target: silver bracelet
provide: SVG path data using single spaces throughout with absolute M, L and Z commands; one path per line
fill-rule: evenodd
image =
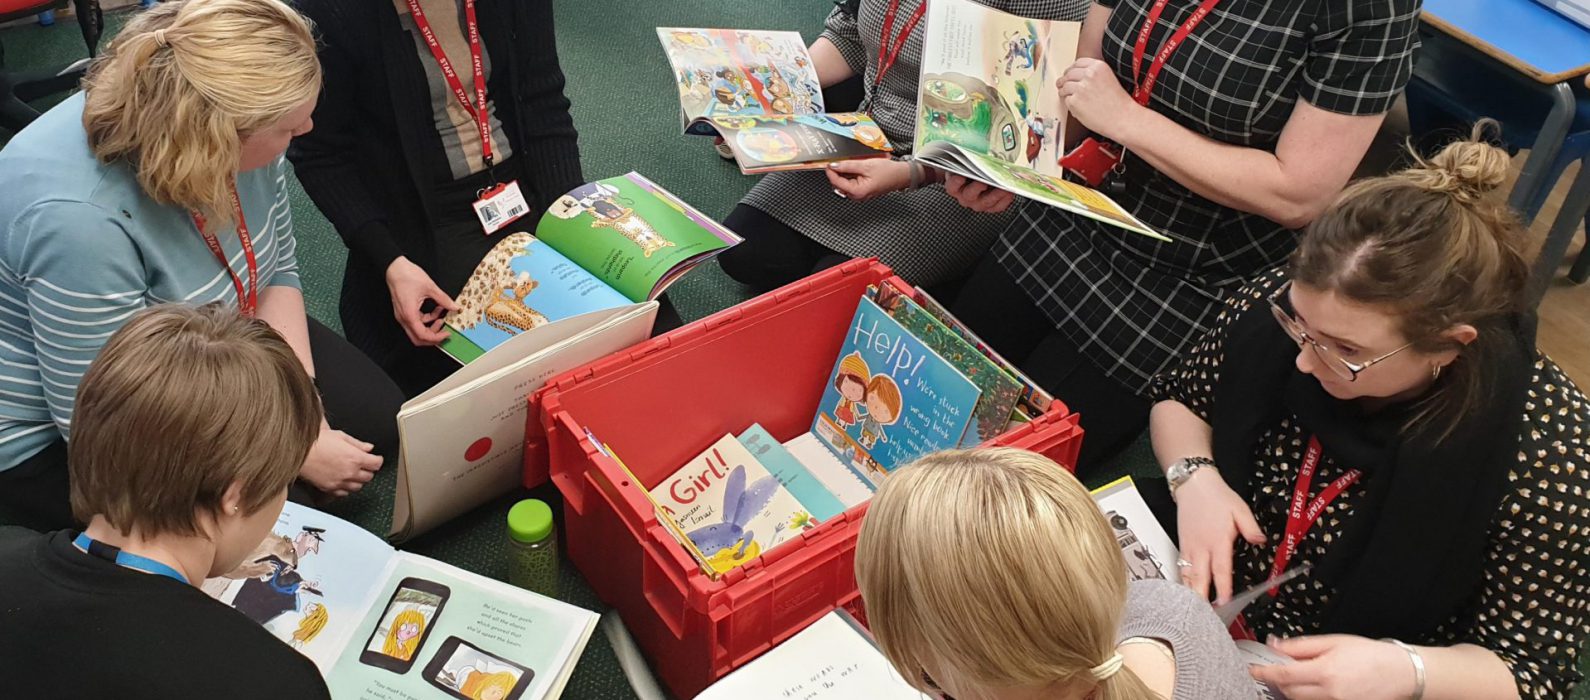
M 909 177 L 909 190 L 915 190 L 920 189 L 923 185 L 924 174 L 921 165 L 911 155 L 907 155 L 900 158 L 908 165 Z
M 1398 647 L 1407 653 L 1414 669 L 1416 687 L 1409 700 L 1422 700 L 1425 691 L 1427 678 L 1425 663 L 1419 652 L 1413 647 L 1399 640 L 1391 638 L 1383 638 L 1382 641 L 1388 642 Z

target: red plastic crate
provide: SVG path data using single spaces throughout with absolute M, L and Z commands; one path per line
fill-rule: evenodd
M 686 699 L 839 606 L 860 610 L 853 570 L 854 548 L 866 507 L 865 503 L 713 581 L 657 520 L 643 488 L 658 483 L 716 439 L 758 421 L 780 440 L 807 432 L 856 304 L 868 285 L 886 282 L 908 289 L 888 268 L 874 261 L 854 261 L 757 298 L 553 379 L 531 400 L 540 424 L 527 431 L 544 440 L 552 478 L 565 499 L 563 527 L 568 555 L 602 600 L 617 609 L 669 689 Z M 1027 448 L 1073 465 L 1083 437 L 1076 417 L 1057 401 L 1048 413 L 987 443 Z M 644 484 L 635 484 L 587 438 L 587 428 L 614 449 Z

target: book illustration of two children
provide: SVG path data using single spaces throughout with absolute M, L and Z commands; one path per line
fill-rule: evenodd
M 880 441 L 889 441 L 883 429 L 899 420 L 904 398 L 893 378 L 883 373 L 872 375 L 867 364 L 858 351 L 854 352 L 841 359 L 834 381 L 834 387 L 840 398 L 834 410 L 834 419 L 842 430 L 858 424 L 862 427 L 858 441 L 864 448 L 871 449 Z

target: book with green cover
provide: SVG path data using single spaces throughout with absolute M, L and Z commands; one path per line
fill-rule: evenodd
M 698 264 L 740 242 L 741 238 L 640 174 L 631 173 L 586 184 L 558 198 L 538 222 L 533 235 L 522 231 L 508 234 L 485 256 L 456 299 L 460 309 L 446 319 L 450 335 L 440 348 L 464 365 L 523 331 L 586 313 L 649 301 Z
M 995 362 L 905 294 L 888 285 L 869 287 L 868 293 L 880 307 L 906 330 L 944 359 L 982 391 L 959 446 L 974 446 L 994 438 L 1005 431 L 1023 393 L 1022 385 Z

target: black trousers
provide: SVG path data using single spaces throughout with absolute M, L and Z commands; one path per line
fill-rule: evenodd
M 391 380 L 363 354 L 331 330 L 311 318 L 308 322 L 309 338 L 324 407 L 330 425 L 374 446 L 374 452 L 383 457 L 383 469 L 395 469 L 399 452 L 396 418 L 403 397 Z M 76 523 L 70 508 L 66 442 L 58 440 L 12 469 L 0 471 L 0 508 L 9 523 L 46 531 L 71 527 Z M 294 502 L 309 503 L 324 502 L 325 498 L 313 488 L 299 481 L 289 491 Z
M 981 338 L 1079 416 L 1086 435 L 1076 469 L 1080 479 L 1130 444 L 1146 427 L 1151 402 L 1105 374 L 1095 363 L 1083 356 L 1016 283 L 1014 279 L 990 254 L 984 257 L 965 282 L 950 310 Z
M 724 220 L 724 225 L 744 238 L 742 243 L 722 253 L 717 260 L 728 276 L 760 293 L 770 291 L 851 259 L 848 255 L 841 254 L 808 237 L 761 210 L 742 203 L 737 205 Z

